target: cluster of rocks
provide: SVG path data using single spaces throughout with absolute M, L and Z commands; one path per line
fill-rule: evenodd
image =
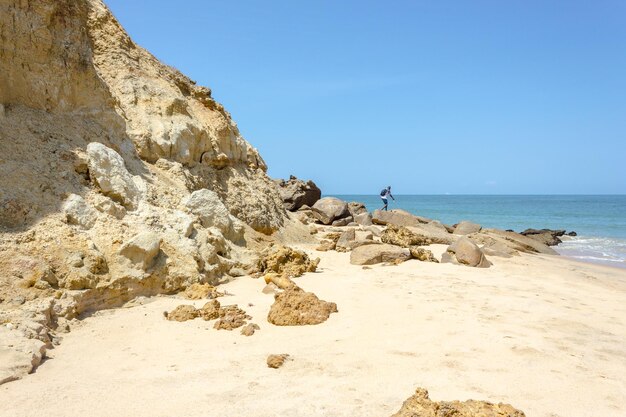
M 574 231 L 566 232 L 566 230 L 539 229 L 534 229 L 530 228 L 521 232 L 522 235 L 526 236 L 539 241 L 549 246 L 555 246 L 563 242 L 560 238 L 566 235 L 572 237 L 577 236 L 577 233 Z
M 428 262 L 451 263 L 473 267 L 486 268 L 492 265 L 487 256 L 505 257 L 516 256 L 521 252 L 530 253 L 557 254 L 550 246 L 566 231 L 553 231 L 545 229 L 540 231 L 528 230 L 520 234 L 510 231 L 484 228 L 480 225 L 469 221 L 462 221 L 454 225 L 446 225 L 434 220 L 412 214 L 403 210 L 397 210 L 368 212 L 364 204 L 357 202 L 348 202 L 332 197 L 319 198 L 312 206 L 303 205 L 296 209 L 296 215 L 299 221 L 309 226 L 312 233 L 320 237 L 319 251 L 334 250 L 340 252 L 350 252 L 350 262 L 356 265 L 369 265 L 381 263 L 396 264 L 412 259 Z M 440 260 L 427 247 L 434 244 L 448 245 Z M 289 181 L 291 189 L 310 187 L 308 184 L 293 177 Z
M 214 328 L 220 330 L 232 330 L 246 325 L 248 320 L 252 318 L 243 310 L 236 305 L 221 306 L 218 300 L 213 299 L 199 309 L 189 304 L 180 305 L 170 312 L 164 312 L 166 320 L 182 322 L 199 318 L 201 318 L 206 321 L 217 320 L 214 325 Z M 253 334 L 256 325 L 252 325 L 246 332 L 252 331 Z

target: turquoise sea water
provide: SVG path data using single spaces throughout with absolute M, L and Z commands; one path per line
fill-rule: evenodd
M 395 201 L 390 200 L 389 209 L 401 209 L 448 224 L 455 224 L 462 220 L 470 220 L 487 227 L 491 227 L 521 231 L 527 228 L 536 228 L 563 229 L 577 232 L 579 236 L 566 240 L 556 248 L 561 254 L 582 260 L 602 263 L 615 266 L 626 267 L 626 195 L 539 195 L 533 196 L 511 195 L 397 195 Z M 376 195 L 334 195 L 342 200 L 363 202 L 370 211 L 382 207 L 381 199 Z

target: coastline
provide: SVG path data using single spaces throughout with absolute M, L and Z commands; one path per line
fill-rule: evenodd
M 264 281 L 242 276 L 222 286 L 230 295 L 222 300 L 242 305 L 261 329 L 248 339 L 235 331 L 217 331 L 204 321 L 170 322 L 163 319 L 162 312 L 182 303 L 203 304 L 169 295 L 140 300 L 132 308 L 100 311 L 81 321 L 50 354 L 48 362 L 29 377 L 0 386 L 3 403 L 0 416 L 63 416 L 67 414 L 157 416 L 181 415 L 330 416 L 390 416 L 419 385 L 428 389 L 433 400 L 474 399 L 510 403 L 532 417 L 623 416 L 626 412 L 626 360 L 626 308 L 622 302 L 626 293 L 626 271 L 547 255 L 523 255 L 511 258 L 494 258 L 494 266 L 484 269 L 411 260 L 396 266 L 377 265 L 367 269 L 349 263 L 349 253 L 314 251 L 310 245 L 298 245 L 311 255 L 321 257 L 319 272 L 296 278 L 297 284 L 338 305 L 339 312 L 318 326 L 277 327 L 264 320 L 274 296 L 262 292 Z M 265 357 L 272 353 L 289 353 L 293 359 L 277 370 L 266 368 Z M 438 257 L 446 245 L 429 246 Z

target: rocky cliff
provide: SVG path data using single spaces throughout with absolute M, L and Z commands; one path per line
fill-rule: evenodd
M 55 341 L 57 330 L 84 311 L 117 305 L 138 295 L 180 291 L 195 282 L 213 282 L 227 274 L 237 275 L 250 262 L 247 242 L 259 240 L 284 226 L 288 219 L 279 196 L 256 149 L 243 139 L 228 112 L 211 97 L 211 93 L 135 44 L 100 0 L 0 0 L 0 326 L 0 383 L 32 367 L 45 346 Z M 22 365 L 2 366 L 8 356 L 22 360 Z M 14 342 L 22 337 L 30 338 L 28 346 Z

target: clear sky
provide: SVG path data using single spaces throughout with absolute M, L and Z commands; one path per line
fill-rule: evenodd
M 261 151 L 273 178 L 294 176 L 313 179 L 325 194 L 377 194 L 383 186 L 392 185 L 396 194 L 497 194 L 626 193 L 626 2 L 622 0 L 415 1 L 321 0 L 310 1 L 104 0 L 137 43 L 213 91 L 213 96 L 231 112 L 245 138 Z

